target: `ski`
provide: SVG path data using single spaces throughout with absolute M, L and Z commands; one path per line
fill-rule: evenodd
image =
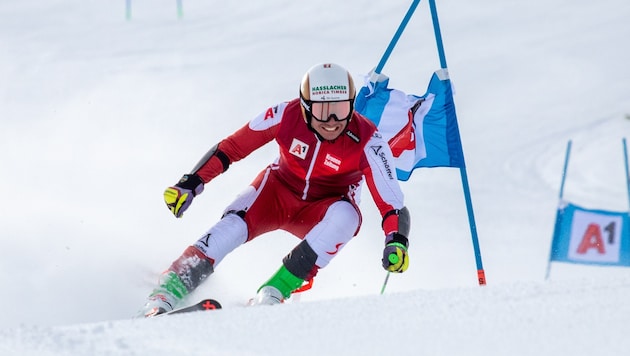
M 166 313 L 163 315 L 170 315 L 175 314 L 192 312 L 199 311 L 210 311 L 220 309 L 222 308 L 221 304 L 217 301 L 213 299 L 204 299 L 199 302 L 192 305 L 176 309 Z

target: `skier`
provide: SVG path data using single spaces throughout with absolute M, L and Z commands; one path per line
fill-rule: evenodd
M 279 147 L 279 157 L 262 171 L 244 191 L 225 209 L 221 219 L 176 259 L 160 277 L 158 284 L 139 313 L 147 317 L 173 310 L 184 297 L 190 293 L 212 273 L 226 255 L 240 245 L 268 232 L 279 229 L 292 233 L 302 241 L 283 259 L 281 267 L 259 289 L 250 304 L 278 304 L 290 297 L 291 293 L 313 278 L 360 230 L 361 214 L 358 207 L 361 184 L 365 181 L 380 212 L 385 239 L 382 264 L 388 272 L 405 272 L 409 262 L 407 250 L 410 219 L 397 178 L 390 148 L 377 131 L 374 124 L 354 110 L 355 87 L 351 76 L 347 70 L 335 63 L 317 64 L 309 69 L 302 79 L 298 98 L 269 108 L 240 129 L 211 148 L 189 174 L 185 174 L 177 184 L 164 190 L 165 203 L 176 218 L 180 218 L 208 182 L 228 169 L 230 165 L 274 139 Z

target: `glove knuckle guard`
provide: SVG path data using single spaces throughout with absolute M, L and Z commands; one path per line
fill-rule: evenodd
M 405 271 L 408 267 L 409 262 L 409 258 L 405 248 L 403 245 L 392 243 L 386 246 L 384 250 L 384 256 L 382 261 L 384 269 L 391 272 L 401 273 Z
M 164 199 L 167 204 L 172 204 L 176 203 L 180 195 L 178 190 L 170 187 L 165 190 L 164 195 Z
M 190 206 L 190 201 L 192 198 L 189 199 L 190 195 L 189 191 L 184 191 L 180 188 L 174 187 L 168 187 L 164 192 L 164 199 L 166 204 L 169 209 L 177 218 L 181 217 L 183 213 L 186 209 L 189 204 Z

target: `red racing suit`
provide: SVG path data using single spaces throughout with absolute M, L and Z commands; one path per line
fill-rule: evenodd
M 357 205 L 357 188 L 365 181 L 383 219 L 382 225 L 385 235 L 399 231 L 398 210 L 404 207 L 403 195 L 396 176 L 393 156 L 387 142 L 381 137 L 373 123 L 363 116 L 355 112 L 342 135 L 333 141 L 320 140 L 314 131 L 306 124 L 298 98 L 269 108 L 233 134 L 219 142 L 212 153 L 198 164 L 194 172 L 206 184 L 227 169 L 231 163 L 238 161 L 265 144 L 275 139 L 279 147 L 279 157 L 253 180 L 252 186 L 257 189 L 263 184 L 273 184 L 278 187 L 271 193 L 255 197 L 260 209 L 255 209 L 251 204 L 244 207 L 244 218 L 248 226 L 249 240 L 265 232 L 278 228 L 282 228 L 302 238 L 323 216 L 328 206 L 342 199 L 351 202 L 360 214 Z M 307 214 L 300 213 L 299 209 L 306 209 Z

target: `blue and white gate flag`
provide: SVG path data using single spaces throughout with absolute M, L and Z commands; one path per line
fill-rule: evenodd
M 422 167 L 464 167 L 463 153 L 457 121 L 451 86 L 447 70 L 443 69 L 433 73 L 426 94 L 419 96 L 407 94 L 399 90 L 388 88 L 389 77 L 379 73 L 375 79 L 368 76 L 366 83 L 360 90 L 356 98 L 355 109 L 375 123 L 383 136 L 389 143 L 396 158 L 397 174 L 398 179 L 404 181 L 408 180 L 413 170 Z
M 630 266 L 630 216 L 628 212 L 613 212 L 601 210 L 589 210 L 566 202 L 566 206 L 559 208 L 554 231 L 550 261 L 555 261 L 586 264 L 623 266 Z

